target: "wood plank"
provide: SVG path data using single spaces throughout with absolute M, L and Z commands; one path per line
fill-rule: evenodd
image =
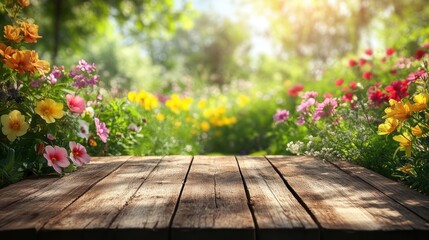
M 107 239 L 111 233 L 108 229 L 110 225 L 119 213 L 131 199 L 142 184 L 160 162 L 162 157 L 132 157 L 119 168 L 106 177 L 60 213 L 49 221 L 43 228 L 40 234 L 40 239 Z
M 167 240 L 169 237 L 169 228 L 180 193 L 184 184 L 186 175 L 189 169 L 192 158 L 191 156 L 166 156 L 138 190 L 133 198 L 113 222 L 110 228 L 115 229 L 114 234 L 114 239 L 163 239 Z
M 34 239 L 38 231 L 48 220 L 56 215 L 78 198 L 99 181 L 117 168 L 126 161 L 130 157 L 105 157 L 92 162 L 87 165 L 82 167 L 77 171 L 59 179 L 53 183 L 38 191 L 7 207 L 0 210 L 0 235 L 6 239 Z
M 419 217 L 363 181 L 349 175 L 330 164 L 310 157 L 302 156 L 268 156 L 269 161 L 274 165 L 316 218 L 322 228 L 321 235 L 322 239 L 386 239 L 429 239 L 429 224 Z
M 1 189 L 0 190 L 0 209 L 4 208 L 30 195 L 40 190 L 56 181 L 60 177 L 54 176 L 56 177 L 46 176 L 48 177 L 35 178 L 25 179 L 13 184 L 7 186 Z
M 185 239 L 235 239 L 254 239 L 254 225 L 251 213 L 248 204 L 243 184 L 236 160 L 233 156 L 195 156 L 184 188 L 172 226 L 172 239 L 176 239 L 180 240 Z
M 344 161 L 329 161 L 333 164 L 349 174 L 357 177 L 361 179 L 374 187 L 391 198 L 412 211 L 419 216 L 429 222 L 429 197 L 423 195 L 411 189 L 400 182 L 394 181 L 363 167 Z
M 258 239 L 262 240 L 267 239 L 284 239 L 288 238 L 295 239 L 319 239 L 319 230 L 317 224 L 313 221 L 311 217 L 288 189 L 283 180 L 264 157 L 260 157 L 238 156 L 237 158 L 241 172 L 243 176 L 249 195 L 257 225 Z

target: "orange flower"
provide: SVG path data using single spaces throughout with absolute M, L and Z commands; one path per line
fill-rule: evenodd
M 31 51 L 27 50 L 23 50 L 25 51 L 18 51 L 14 53 L 8 58 L 5 59 L 5 64 L 10 68 L 16 70 L 19 74 L 23 74 L 26 72 L 34 72 L 34 68 L 31 61 L 32 61 L 32 56 Z
M 12 54 L 16 52 L 17 50 L 11 47 L 4 44 L 5 43 L 0 43 L 0 55 L 4 57 L 6 60 L 6 58 L 10 58 Z
M 18 73 L 23 74 L 26 72 L 33 74 L 37 70 L 41 74 L 50 72 L 49 62 L 43 60 L 39 60 L 39 57 L 37 52 L 33 50 L 23 50 L 14 52 L 11 56 L 5 58 L 5 63 L 8 67 L 13 69 L 17 71 Z
M 37 42 L 37 39 L 42 37 L 38 35 L 38 25 L 26 22 L 22 22 L 21 25 L 21 27 L 24 33 L 24 41 L 28 43 L 33 43 Z
M 18 0 L 18 4 L 22 6 L 22 7 L 26 7 L 30 5 L 30 0 Z
M 21 29 L 18 27 L 16 27 L 11 25 L 8 25 L 4 26 L 4 37 L 9 40 L 16 42 L 20 42 L 22 39 L 21 33 Z

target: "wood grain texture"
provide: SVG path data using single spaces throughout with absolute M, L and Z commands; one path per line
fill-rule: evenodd
M 256 219 L 258 235 L 258 239 L 264 240 L 265 239 L 319 239 L 319 232 L 317 224 L 313 221 L 311 217 L 289 190 L 281 178 L 273 168 L 269 162 L 263 157 L 258 157 L 238 156 L 237 159 L 251 200 L 254 215 Z
M 132 157 L 119 168 L 99 182 L 82 196 L 48 222 L 43 228 L 40 235 L 42 239 L 107 239 L 111 233 L 107 230 L 115 218 L 131 199 L 142 184 L 148 177 L 161 160 L 161 157 Z
M 38 230 L 50 219 L 59 213 L 81 196 L 96 183 L 113 171 L 126 161 L 130 157 L 107 157 L 98 159 L 90 164 L 79 169 L 79 170 L 60 179 L 40 190 L 7 207 L 0 210 L 0 235 L 6 239 L 34 239 Z
M 321 237 L 328 239 L 381 239 L 401 239 L 405 238 L 416 239 L 429 239 L 429 226 L 427 222 L 378 191 L 363 181 L 360 181 L 330 164 L 310 157 L 300 156 L 280 157 L 268 156 L 268 158 L 298 195 L 317 219 L 322 228 Z
M 172 226 L 172 239 L 254 239 L 254 225 L 251 213 L 247 203 L 245 191 L 235 157 L 231 156 L 208 157 L 204 156 L 195 156 L 184 188 Z
M 402 183 L 394 181 L 378 174 L 370 170 L 360 166 L 355 165 L 345 161 L 330 161 L 330 162 L 344 171 L 363 180 L 402 205 L 409 209 L 422 218 L 429 222 L 429 197 L 422 195 L 406 186 Z
M 1 189 L 0 190 L 0 209 L 4 208 L 30 195 L 42 189 L 56 181 L 60 177 L 44 177 L 42 178 L 38 178 L 26 179 Z
M 165 156 L 160 163 L 146 180 L 136 193 L 134 197 L 128 203 L 113 222 L 110 228 L 114 229 L 115 239 L 152 239 L 167 240 L 169 236 L 169 229 L 176 205 L 186 177 L 192 158 L 191 156 Z

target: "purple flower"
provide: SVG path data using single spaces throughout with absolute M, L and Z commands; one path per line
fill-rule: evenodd
M 313 120 L 319 120 L 323 117 L 327 117 L 331 116 L 336 112 L 336 108 L 338 105 L 338 103 L 335 98 L 326 98 L 322 103 L 318 103 L 317 108 L 316 106 L 315 111 L 313 116 Z
M 273 119 L 276 124 L 279 123 L 284 123 L 289 117 L 289 111 L 285 110 L 278 110 L 276 114 L 273 117 Z
M 70 70 L 69 75 L 69 76 L 73 78 L 74 81 L 73 86 L 80 89 L 85 87 L 89 85 L 93 86 L 99 82 L 99 76 L 97 75 L 93 75 L 93 71 L 94 73 L 96 69 L 94 62 L 93 64 L 89 64 L 84 60 L 80 60 L 78 65 L 76 66 L 74 70 Z
M 96 129 L 97 134 L 103 142 L 107 142 L 108 135 L 110 131 L 110 130 L 106 128 L 106 126 L 104 122 L 99 122 L 101 121 L 97 118 L 94 118 Z
M 61 71 L 57 66 L 54 66 L 54 70 L 47 76 L 47 81 L 51 84 L 56 84 L 58 80 L 64 76 L 64 66 L 61 67 Z

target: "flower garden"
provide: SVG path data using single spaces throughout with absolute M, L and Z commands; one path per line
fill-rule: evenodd
M 29 0 L 2 1 L 2 13 L 5 19 L 0 42 L 1 67 L 0 94 L 1 133 L 0 138 L 0 187 L 29 177 L 52 175 L 59 176 L 73 172 L 91 161 L 91 157 L 111 155 L 190 155 L 194 154 L 293 155 L 312 155 L 322 159 L 350 161 L 380 173 L 390 178 L 400 180 L 419 191 L 429 195 L 429 105 L 429 70 L 428 66 L 429 38 L 423 36 L 411 49 L 399 46 L 376 49 L 365 47 L 354 53 L 348 53 L 325 68 L 317 80 L 302 81 L 291 73 L 287 78 L 264 72 L 263 66 L 248 79 L 238 78 L 226 84 L 220 89 L 212 86 L 196 87 L 198 78 L 179 78 L 157 88 L 134 86 L 126 88 L 115 88 L 108 85 L 109 77 L 101 71 L 97 62 L 81 58 L 69 66 L 57 65 L 42 59 L 42 53 L 36 50 L 38 45 L 43 45 L 45 37 L 40 32 L 38 21 L 28 17 L 25 9 L 33 7 Z M 286 62 L 282 63 L 299 69 L 299 63 Z M 202 74 L 200 78 L 211 78 Z

